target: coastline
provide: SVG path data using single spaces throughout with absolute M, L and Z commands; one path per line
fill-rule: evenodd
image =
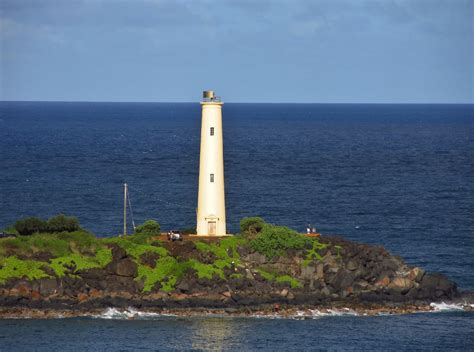
M 474 312 L 474 301 L 463 301 L 457 300 L 417 304 L 388 305 L 384 304 L 345 304 L 341 301 L 338 305 L 296 306 L 279 306 L 277 310 L 274 305 L 255 306 L 230 308 L 207 308 L 203 307 L 187 308 L 150 308 L 140 309 L 133 307 L 114 307 L 91 309 L 74 308 L 70 309 L 46 309 L 22 307 L 0 307 L 0 319 L 52 319 L 75 318 L 122 319 L 128 320 L 143 319 L 156 319 L 168 317 L 201 317 L 256 318 L 309 319 L 330 316 L 379 316 L 445 312 L 452 311 Z
M 286 228 L 263 223 L 267 232 L 222 238 L 218 240 L 180 241 L 158 241 L 152 237 L 135 235 L 125 238 L 99 239 L 88 233 L 34 235 L 0 241 L 5 254 L 0 270 L 0 318 L 99 317 L 110 309 L 131 318 L 145 314 L 187 316 L 209 315 L 291 317 L 336 314 L 369 315 L 426 312 L 436 309 L 430 303 L 463 304 L 470 310 L 474 301 L 474 292 L 459 292 L 455 283 L 442 274 L 427 272 L 421 268 L 408 266 L 401 257 L 390 254 L 384 247 L 352 242 L 338 236 L 305 237 Z M 53 254 L 57 247 L 64 247 L 65 255 Z M 28 250 L 40 245 L 42 249 Z

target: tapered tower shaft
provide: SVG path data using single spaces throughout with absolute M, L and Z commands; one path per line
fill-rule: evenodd
M 226 223 L 225 200 L 224 177 L 223 148 L 222 113 L 222 103 L 219 98 L 215 97 L 213 91 L 205 91 L 203 95 L 203 101 L 201 102 L 202 112 L 200 159 L 198 201 L 197 218 L 197 235 L 206 236 L 222 236 L 226 235 Z

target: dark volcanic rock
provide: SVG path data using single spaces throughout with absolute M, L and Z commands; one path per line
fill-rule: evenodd
M 116 263 L 115 272 L 116 274 L 120 276 L 131 277 L 135 277 L 137 274 L 137 266 L 134 261 L 130 258 L 125 258 Z
M 48 279 L 43 279 L 39 280 L 39 289 L 40 293 L 42 296 L 46 296 L 50 295 L 54 293 L 59 293 L 57 292 L 62 291 L 58 286 L 58 280 L 54 278 L 46 278 Z
M 432 273 L 430 274 L 425 274 L 422 279 L 420 285 L 420 298 L 428 298 L 437 299 L 445 297 L 450 298 L 457 296 L 457 285 L 442 274 L 438 273 Z
M 160 257 L 159 254 L 152 252 L 147 252 L 143 254 L 142 254 L 140 258 L 141 262 L 142 263 L 152 268 L 155 268 L 156 266 L 156 262 L 159 258 Z
M 95 308 L 114 306 L 155 307 L 167 308 L 178 307 L 237 307 L 248 306 L 250 310 L 264 304 L 312 305 L 333 303 L 338 304 L 383 304 L 392 305 L 404 303 L 428 302 L 455 298 L 458 294 L 456 285 L 442 274 L 426 273 L 421 268 L 409 268 L 400 257 L 390 255 L 384 248 L 350 242 L 341 237 L 321 237 L 321 242 L 327 244 L 327 248 L 320 252 L 321 260 L 314 258 L 308 262 L 304 262 L 306 251 L 295 250 L 269 260 L 247 246 L 239 247 L 240 261 L 237 265 L 223 269 L 226 281 L 215 275 L 213 279 L 198 278 L 195 270 L 188 270 L 179 278 L 173 292 L 160 292 L 161 286 L 158 281 L 150 292 L 143 293 L 144 279 L 137 280 L 138 265 L 119 245 L 111 244 L 112 260 L 104 269 L 93 269 L 76 272 L 74 276 L 54 278 L 54 271 L 47 271 L 51 278 L 36 280 L 10 280 L 0 286 L 0 306 L 23 306 L 45 308 L 67 307 L 72 308 L 82 307 Z M 180 260 L 192 259 L 211 265 L 218 258 L 212 253 L 197 251 L 192 242 L 170 243 L 170 253 Z M 155 269 L 159 255 L 149 252 L 139 258 L 141 264 Z M 261 274 L 260 270 L 270 273 L 271 277 Z
M 112 252 L 112 256 L 114 261 L 122 259 L 128 256 L 127 255 L 126 251 L 123 248 L 116 244 L 110 244 L 109 247 L 111 248 Z
M 128 257 L 124 257 L 118 260 L 114 256 L 113 259 L 107 266 L 106 269 L 110 274 L 115 275 L 121 276 L 132 277 L 137 275 L 137 266 L 133 259 Z

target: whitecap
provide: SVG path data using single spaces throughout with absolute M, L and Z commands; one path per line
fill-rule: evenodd
M 464 310 L 464 308 L 463 304 L 455 304 L 453 303 L 449 304 L 444 302 L 438 303 L 436 303 L 432 302 L 431 304 L 430 302 L 430 307 L 436 312 L 458 311 L 460 311 Z
M 169 314 L 157 313 L 144 311 L 140 311 L 133 308 L 122 309 L 112 308 L 108 308 L 103 312 L 92 316 L 93 318 L 106 319 L 146 319 L 150 319 L 167 316 L 174 316 L 176 315 Z

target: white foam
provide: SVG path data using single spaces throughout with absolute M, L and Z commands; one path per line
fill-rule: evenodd
M 137 310 L 133 308 L 122 309 L 112 308 L 108 308 L 102 314 L 93 315 L 94 318 L 105 319 L 146 319 L 150 319 L 167 316 L 174 316 L 176 315 L 168 314 L 158 313 L 142 311 Z
M 316 319 L 326 317 L 360 316 L 369 315 L 366 313 L 360 314 L 349 308 L 341 308 L 339 309 L 314 309 L 298 310 L 291 314 L 280 314 L 276 312 L 269 314 L 254 314 L 246 317 L 254 318 L 277 319 Z M 176 317 L 180 314 L 156 313 L 157 312 L 141 311 L 130 307 L 125 309 L 111 308 L 106 309 L 101 314 L 92 315 L 93 318 L 104 319 L 130 320 L 137 319 L 156 319 L 166 317 Z M 456 303 L 458 304 L 444 302 L 438 303 L 430 303 L 431 312 L 452 312 L 468 310 L 469 311 L 474 308 L 474 304 L 470 303 L 468 304 Z M 393 313 L 383 312 L 376 314 L 382 316 L 387 315 L 393 315 Z M 219 315 L 210 313 L 206 315 L 215 316 L 221 316 L 224 318 L 229 316 L 223 314 Z
M 297 319 L 315 319 L 324 317 L 354 316 L 358 316 L 358 313 L 348 308 L 343 308 L 341 309 L 325 309 L 327 310 L 310 309 L 302 311 L 297 311 L 295 315 L 289 316 Z
M 460 311 L 464 310 L 464 305 L 462 304 L 449 304 L 444 302 L 438 303 L 436 303 L 432 302 L 434 303 L 430 303 L 430 307 L 436 312 L 458 311 Z

